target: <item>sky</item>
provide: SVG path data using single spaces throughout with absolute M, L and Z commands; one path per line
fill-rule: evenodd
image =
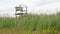
M 8 13 L 12 14 L 11 13 L 13 14 L 15 11 L 15 6 L 17 6 L 21 4 L 26 5 L 28 6 L 29 10 L 29 11 L 33 12 L 31 11 L 35 12 L 35 14 L 37 10 L 39 14 L 39 9 L 45 9 L 45 8 L 47 9 L 51 8 L 51 9 L 56 7 L 60 7 L 60 0 L 0 0 L 0 14 L 4 13 L 2 14 L 6 13 L 10 14 Z M 55 6 L 54 7 L 54 5 L 55 5 Z M 37 9 L 36 10 L 36 8 L 37 8 Z M 36 11 L 34 11 L 34 10 L 35 10 Z

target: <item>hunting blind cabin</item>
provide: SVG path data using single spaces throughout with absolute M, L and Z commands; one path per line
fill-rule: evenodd
M 15 6 L 16 12 L 15 13 L 16 17 L 19 16 L 23 16 L 27 15 L 27 6 L 25 5 L 20 5 L 16 7 Z

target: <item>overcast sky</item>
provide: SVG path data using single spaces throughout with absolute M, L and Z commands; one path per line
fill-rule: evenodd
M 52 5 L 56 3 L 58 3 L 56 4 L 60 3 L 60 0 L 0 0 L 0 13 L 13 13 L 15 11 L 14 7 L 21 4 L 27 5 L 29 7 L 36 7 L 43 6 L 44 7 L 46 5 L 50 6 L 48 5 L 51 4 L 49 5 L 53 4 Z

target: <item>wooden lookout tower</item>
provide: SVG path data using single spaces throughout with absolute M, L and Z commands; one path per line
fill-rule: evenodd
M 16 15 L 21 16 L 27 15 L 27 6 L 25 5 L 20 5 L 14 8 L 16 9 L 15 12 L 16 17 L 18 16 Z

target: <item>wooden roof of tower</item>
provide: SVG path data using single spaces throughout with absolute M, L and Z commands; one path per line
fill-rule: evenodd
M 16 11 L 22 11 L 22 7 L 18 6 L 20 7 L 15 7 L 16 9 Z

